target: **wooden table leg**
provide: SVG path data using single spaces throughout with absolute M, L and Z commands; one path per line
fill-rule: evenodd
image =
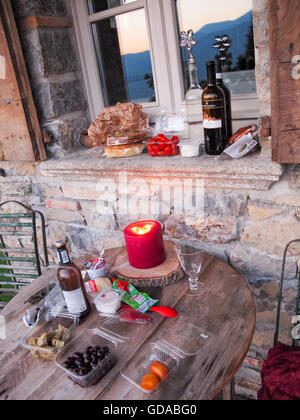
M 229 401 L 234 400 L 234 396 L 235 392 L 234 393 L 235 386 L 235 382 L 234 377 L 231 382 L 228 384 L 226 386 L 223 390 L 222 392 L 223 396 L 223 400 L 226 401 L 226 400 Z

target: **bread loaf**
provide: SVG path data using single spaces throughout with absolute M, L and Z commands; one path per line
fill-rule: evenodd
M 105 150 L 105 154 L 107 158 L 122 158 L 136 156 L 141 154 L 144 150 L 146 146 L 146 144 L 141 143 L 139 144 L 126 145 L 118 146 L 107 146 Z

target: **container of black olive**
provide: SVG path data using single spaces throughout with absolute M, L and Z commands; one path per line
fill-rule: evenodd
M 70 379 L 82 387 L 88 387 L 94 385 L 101 380 L 116 363 L 116 349 L 118 342 L 108 335 L 105 334 L 97 329 L 92 329 L 84 332 L 79 335 L 68 344 L 57 356 L 55 360 L 56 365 L 63 370 Z

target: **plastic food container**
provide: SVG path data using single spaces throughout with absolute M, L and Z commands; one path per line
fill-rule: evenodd
M 146 346 L 142 357 L 137 360 L 133 360 L 126 363 L 124 367 L 120 371 L 121 375 L 133 385 L 143 392 L 149 394 L 155 392 L 159 390 L 171 380 L 173 375 L 176 371 L 179 365 L 181 358 L 181 356 L 172 351 L 167 347 L 159 343 L 151 343 L 150 345 Z M 168 366 L 169 370 L 169 374 L 165 379 L 161 381 L 157 388 L 155 390 L 151 391 L 146 390 L 140 386 L 141 382 L 143 378 L 146 374 L 150 373 L 150 365 L 157 361 L 161 362 Z
M 71 341 L 75 334 L 75 330 L 78 323 L 78 318 L 70 314 L 59 314 L 54 318 L 50 321 L 42 325 L 38 325 L 34 328 L 30 328 L 26 334 L 21 341 L 21 345 L 25 348 L 31 351 L 31 352 L 36 358 L 47 361 L 53 361 L 58 353 L 62 351 L 54 347 L 50 348 L 39 347 L 35 346 L 29 344 L 30 337 L 37 339 L 46 333 L 57 330 L 59 324 L 68 330 L 68 333 L 64 334 L 63 338 L 65 346 Z
M 176 135 L 159 133 L 154 139 L 154 137 L 150 139 L 147 146 L 149 154 L 153 157 L 157 157 L 174 156 L 178 155 L 180 150 L 178 146 L 179 142 L 179 137 Z
M 107 290 L 105 289 L 96 296 L 94 300 L 94 303 L 99 314 L 104 316 L 109 315 L 113 315 L 117 313 L 121 306 L 121 299 L 119 295 L 113 290 Z
M 146 393 L 152 393 L 157 391 L 171 380 L 173 375 L 184 361 L 189 357 L 198 355 L 202 348 L 209 340 L 210 336 L 200 328 L 187 322 L 183 317 L 177 318 L 176 325 L 172 328 L 167 328 L 162 333 L 157 342 L 151 343 L 150 347 L 146 346 L 143 351 L 141 357 L 137 360 L 133 359 L 126 364 L 120 371 L 121 375 L 137 388 Z M 168 366 L 169 370 L 168 376 L 160 383 L 156 389 L 152 391 L 148 391 L 142 388 L 140 384 L 143 378 L 146 374 L 151 373 L 149 369 L 150 365 L 157 361 L 162 362 Z
M 147 314 L 143 314 L 138 312 L 131 308 L 121 308 L 121 310 L 114 316 L 106 319 L 101 326 L 101 330 L 103 330 L 112 335 L 124 341 L 128 340 L 133 337 L 140 337 L 144 335 L 148 331 L 152 328 L 152 315 L 151 317 Z M 136 314 L 141 316 L 140 321 L 133 316 L 127 316 L 131 314 Z
M 117 346 L 120 342 L 99 329 L 91 329 L 82 333 L 72 340 L 57 356 L 55 360 L 56 365 L 63 370 L 70 379 L 82 387 L 88 387 L 96 384 L 116 363 L 116 352 Z M 109 355 L 95 368 L 85 376 L 80 376 L 65 368 L 63 364 L 68 358 L 73 356 L 77 352 L 83 353 L 89 346 L 93 346 L 108 347 L 109 351 Z
M 174 350 L 185 357 L 189 357 L 197 355 L 208 341 L 211 338 L 210 335 L 200 328 L 188 322 L 184 317 L 180 317 L 177 321 L 175 326 L 171 328 L 164 331 L 159 338 L 161 342 L 169 348 Z
M 96 258 L 92 260 L 91 260 L 87 263 L 86 263 L 85 267 L 91 280 L 98 278 L 101 278 L 106 276 L 106 262 L 104 258 Z
M 179 146 L 181 154 L 184 157 L 190 158 L 191 157 L 197 157 L 199 156 L 199 152 L 201 141 L 199 140 L 184 140 L 180 142 Z

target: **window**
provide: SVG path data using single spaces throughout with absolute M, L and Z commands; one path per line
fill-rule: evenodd
M 205 62 L 215 58 L 217 52 L 213 47 L 215 37 L 226 33 L 231 37 L 232 43 L 228 56 L 225 79 L 232 92 L 234 119 L 252 119 L 258 117 L 258 103 L 256 89 L 254 68 L 255 64 L 253 38 L 251 0 L 246 0 L 238 3 L 234 0 L 215 0 L 213 8 L 208 8 L 206 0 L 72 0 L 72 6 L 84 71 L 92 119 L 106 106 L 113 105 L 119 101 L 131 101 L 142 103 L 146 111 L 153 120 L 163 110 L 170 112 L 180 112 L 184 105 L 184 97 L 188 85 L 186 69 L 186 57 L 179 45 L 179 35 L 182 30 L 193 29 L 198 42 L 195 51 L 200 79 L 204 84 L 206 77 Z
M 187 31 L 192 27 L 194 31 L 194 36 L 198 42 L 193 51 L 197 62 L 200 83 L 204 89 L 206 82 L 206 68 L 205 63 L 210 60 L 213 60 L 220 55 L 219 47 L 223 47 L 222 42 L 216 40 L 221 40 L 224 35 L 229 36 L 231 45 L 227 52 L 223 53 L 225 59 L 223 68 L 226 84 L 230 87 L 232 95 L 243 94 L 256 94 L 255 71 L 255 54 L 253 30 L 252 7 L 252 0 L 243 0 L 242 2 L 217 0 L 214 1 L 214 8 L 203 8 L 203 2 L 196 0 L 176 0 L 179 25 L 180 31 Z M 185 71 L 185 84 L 187 87 L 187 63 L 188 55 L 185 50 L 182 55 Z

